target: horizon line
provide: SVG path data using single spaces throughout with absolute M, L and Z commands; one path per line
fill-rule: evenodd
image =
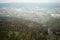
M 1 3 L 60 3 L 60 2 L 0 2 Z

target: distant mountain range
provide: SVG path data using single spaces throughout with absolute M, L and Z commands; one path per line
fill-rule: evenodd
M 3 7 L 47 7 L 51 8 L 60 7 L 60 3 L 0 3 L 0 8 Z

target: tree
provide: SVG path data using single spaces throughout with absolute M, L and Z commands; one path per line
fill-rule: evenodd
M 0 40 L 8 40 L 9 36 L 8 35 L 8 31 L 0 31 Z

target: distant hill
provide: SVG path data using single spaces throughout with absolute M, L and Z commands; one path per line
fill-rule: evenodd
M 56 7 L 60 7 L 60 3 L 0 3 L 0 8 L 3 7 L 48 7 L 52 8 Z

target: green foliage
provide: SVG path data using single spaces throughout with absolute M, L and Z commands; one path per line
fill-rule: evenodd
M 3 40 L 60 40 L 59 36 L 60 38 L 60 36 L 55 35 L 53 34 L 49 35 L 45 35 L 42 31 L 36 30 L 30 30 L 32 31 L 29 30 L 25 31 L 27 30 L 23 30 L 19 31 L 8 31 L 10 32 L 6 31 L 0 31 L 0 39 Z M 22 32 L 21 33 L 21 31 L 22 31 Z
M 9 35 L 8 37 L 8 31 L 0 31 L 0 40 L 8 40 Z
M 4 22 L 4 24 L 1 25 L 1 27 L 0 27 L 0 38 L 1 40 L 59 40 L 59 37 L 55 35 L 55 36 L 52 36 L 53 35 L 49 36 L 49 35 L 45 35 L 45 33 L 44 34 L 45 30 L 43 31 L 43 29 L 39 28 L 40 26 L 42 26 L 42 24 L 39 25 L 39 23 L 35 23 L 35 22 L 32 23 L 32 22 L 26 20 L 25 22 L 21 22 L 24 21 L 21 19 L 20 22 L 19 21 L 18 22 L 16 20 L 14 20 L 10 22 Z M 51 23 L 55 23 L 55 26 L 57 24 L 59 25 L 60 23 L 58 23 L 54 21 L 54 22 Z M 33 26 L 29 27 L 29 25 L 33 25 Z M 36 25 L 36 28 L 35 25 Z M 17 19 L 18 20 L 18 19 Z M 53 24 L 52 25 L 53 25 Z M 56 36 L 56 37 L 55 36 Z

